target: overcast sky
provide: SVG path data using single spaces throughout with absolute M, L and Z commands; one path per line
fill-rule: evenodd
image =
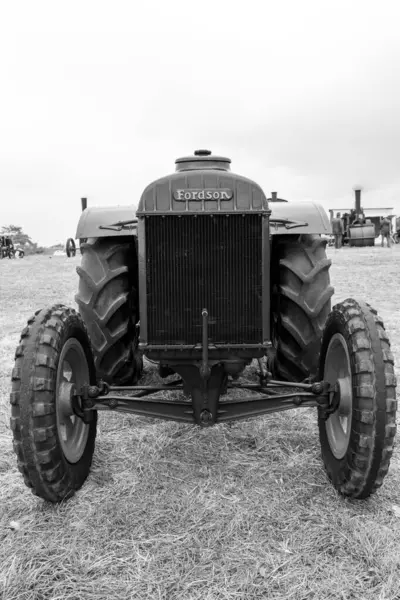
M 143 189 L 150 181 L 174 171 L 176 158 L 203 147 L 232 158 L 232 170 L 257 181 L 268 195 L 273 190 L 289 200 L 316 200 L 327 208 L 353 204 L 353 185 L 362 184 L 364 205 L 400 206 L 400 2 L 347 0 L 237 1 L 202 0 L 128 1 L 3 1 L 0 10 L 0 225 L 19 224 L 37 242 L 48 245 L 74 236 L 80 213 L 80 196 L 87 196 L 90 205 L 137 204 Z

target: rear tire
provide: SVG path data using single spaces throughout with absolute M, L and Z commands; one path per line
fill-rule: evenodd
M 92 345 L 97 376 L 108 383 L 118 385 L 134 385 L 143 373 L 143 359 L 138 350 L 138 331 L 137 324 L 139 319 L 138 298 L 138 277 L 136 248 L 132 238 L 101 238 L 92 242 L 81 244 L 82 255 L 81 266 L 77 267 L 79 278 L 79 289 L 75 299 L 79 306 L 79 310 L 86 325 Z
M 327 321 L 322 342 L 319 378 L 333 384 L 341 377 L 344 392 L 339 401 L 337 410 L 326 420 L 320 415 L 318 421 L 322 456 L 327 474 L 334 486 L 342 495 L 362 499 L 371 495 L 381 486 L 388 471 L 393 449 L 396 430 L 396 382 L 393 357 L 383 323 L 376 311 L 366 304 L 348 299 L 334 307 Z
M 286 381 L 300 382 L 307 378 L 317 376 L 322 335 L 325 323 L 331 309 L 331 300 L 334 290 L 330 284 L 329 269 L 332 262 L 327 258 L 325 248 L 327 242 L 318 235 L 283 236 L 273 239 L 271 272 L 272 288 L 272 333 L 275 355 L 272 361 L 272 370 L 276 378 Z
M 39 311 L 28 320 L 28 324 L 21 333 L 20 343 L 15 352 L 15 366 L 12 373 L 11 412 L 10 424 L 14 439 L 14 450 L 18 459 L 18 466 L 26 484 L 34 494 L 50 502 L 58 502 L 71 497 L 84 483 L 89 473 L 95 444 L 97 417 L 97 411 L 90 412 L 91 420 L 86 424 L 73 413 L 70 400 L 73 388 L 78 389 L 85 384 L 95 384 L 95 370 L 86 328 L 77 312 L 62 305 Z

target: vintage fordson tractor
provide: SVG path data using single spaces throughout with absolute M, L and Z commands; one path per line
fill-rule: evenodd
M 22 332 L 12 376 L 11 424 L 19 467 L 28 486 L 39 496 L 54 503 L 72 496 L 88 476 L 95 444 L 97 411 L 109 409 L 207 426 L 304 406 L 317 408 L 322 457 L 329 478 L 340 494 L 365 499 L 381 485 L 389 466 L 396 428 L 396 380 L 388 336 L 376 311 L 364 302 L 349 299 L 331 308 L 330 264 L 321 235 L 330 233 L 330 223 L 324 210 L 315 203 L 269 203 L 258 184 L 230 172 L 230 160 L 200 149 L 192 156 L 176 160 L 176 172 L 151 184 L 144 191 L 135 217 L 132 207 L 90 208 L 83 211 L 75 237 L 84 239 L 76 300 L 81 314 L 61 304 L 37 311 Z M 144 356 L 159 365 L 160 385 L 140 385 Z M 259 373 L 253 384 L 238 378 L 252 361 L 258 361 Z M 231 392 L 232 388 L 246 390 L 247 396 Z

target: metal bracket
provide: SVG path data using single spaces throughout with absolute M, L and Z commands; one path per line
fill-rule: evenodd
M 200 370 L 200 374 L 203 380 L 207 381 L 210 377 L 211 371 L 208 361 L 208 313 L 207 309 L 203 309 L 202 312 L 202 358 Z
M 125 229 L 131 230 L 137 228 L 133 225 L 136 225 L 138 223 L 138 219 L 130 219 L 132 220 L 120 221 L 119 221 L 113 224 L 106 226 L 101 225 L 97 228 L 104 230 L 121 231 Z
M 88 410 L 89 407 L 87 402 L 84 405 L 87 410 L 82 409 L 79 403 L 79 396 L 74 395 L 71 400 L 72 405 L 72 409 L 75 415 L 79 418 L 86 424 L 92 422 L 94 417 L 94 410 Z
M 275 227 L 279 227 L 279 225 L 285 226 L 286 229 L 291 229 L 299 227 L 305 227 L 309 225 L 308 222 L 295 221 L 293 220 L 281 218 L 281 219 L 276 218 L 276 219 L 273 218 L 269 220 L 270 224 L 275 224 Z
M 337 393 L 338 389 L 337 384 L 333 385 L 328 382 L 320 382 L 312 384 L 315 386 L 322 386 L 321 392 L 318 395 L 317 399 L 318 409 L 318 413 L 321 418 L 325 421 L 336 411 L 339 405 L 339 398 Z M 314 389 L 320 389 L 318 387 Z
M 268 382 L 272 377 L 272 373 L 266 369 L 265 369 L 261 358 L 257 359 L 260 370 L 257 374 L 259 378 L 260 386 L 263 388 L 267 387 Z

